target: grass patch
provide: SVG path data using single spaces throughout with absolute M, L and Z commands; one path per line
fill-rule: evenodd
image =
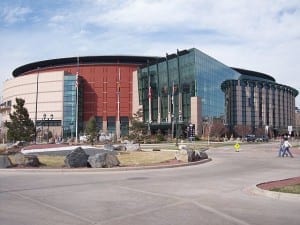
M 56 156 L 42 155 L 38 155 L 38 158 L 43 167 L 58 168 L 58 167 L 60 168 L 64 166 L 64 162 L 65 156 Z M 9 155 L 10 161 L 11 159 L 12 164 L 16 164 L 16 163 L 14 155 Z
M 120 162 L 121 167 L 122 166 L 142 166 L 154 164 L 164 162 L 175 158 L 175 152 L 173 151 L 144 151 L 146 152 L 141 151 L 137 151 L 135 152 L 121 152 L 117 156 Z M 65 166 L 64 162 L 65 156 L 58 156 L 42 155 L 38 155 L 38 158 L 43 167 L 54 168 L 61 168 Z M 14 165 L 15 163 L 15 159 L 14 155 L 10 155 L 9 157 L 11 160 Z
M 39 155 L 38 158 L 41 164 L 46 167 L 63 167 L 65 165 L 64 162 L 65 156 L 55 156 L 43 155 Z
M 272 191 L 278 192 L 289 193 L 296 194 L 300 194 L 300 184 L 297 184 L 293 185 L 289 185 L 284 187 L 278 188 L 274 188 L 270 190 Z
M 121 166 L 135 166 L 142 165 L 140 166 L 146 165 L 150 165 L 152 164 L 164 162 L 175 158 L 175 153 L 172 151 L 162 151 L 148 152 L 138 151 L 136 152 L 122 153 L 117 156 L 120 162 Z

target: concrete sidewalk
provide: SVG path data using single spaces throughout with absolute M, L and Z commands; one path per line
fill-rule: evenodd
M 233 225 L 237 224 L 248 225 L 252 224 L 280 225 L 284 224 L 298 225 L 300 220 L 300 202 L 285 198 L 272 198 L 249 190 L 255 185 L 263 182 L 300 176 L 300 156 L 296 153 L 294 158 L 277 158 L 277 144 L 270 143 L 265 144 L 241 145 L 240 152 L 235 152 L 234 147 L 230 146 L 208 150 L 208 155 L 214 160 L 210 162 L 189 167 L 141 170 L 100 172 L 96 170 L 90 171 L 85 170 L 70 173 L 65 170 L 44 172 L 37 170 L 33 171 L 19 170 L 8 172 L 4 170 L 0 170 L 0 218 L 1 224 L 12 225 L 16 224 L 29 225 L 44 225 L 49 224 L 66 225 L 93 225 L 122 225 L 126 224 L 137 225 L 143 224 L 148 225 L 152 224 L 163 225 L 168 224 L 177 225 L 212 224 Z

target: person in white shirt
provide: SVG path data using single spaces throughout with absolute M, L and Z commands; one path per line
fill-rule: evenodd
M 283 158 L 287 152 L 290 156 L 291 157 L 293 158 L 293 156 L 290 150 L 290 148 L 293 146 L 289 143 L 288 138 L 285 138 L 284 141 L 283 145 L 284 149 L 282 155 Z

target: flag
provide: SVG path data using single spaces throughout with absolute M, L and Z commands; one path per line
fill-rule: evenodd
M 120 82 L 117 82 L 117 93 L 120 93 Z
M 79 84 L 78 76 L 79 78 L 78 73 L 78 71 L 76 74 L 75 87 L 78 88 Z
M 173 81 L 172 88 L 172 92 L 171 99 L 171 103 L 174 104 L 174 100 L 175 88 L 174 82 Z
M 152 97 L 152 93 L 151 86 L 149 86 L 148 91 L 148 98 L 151 99 Z

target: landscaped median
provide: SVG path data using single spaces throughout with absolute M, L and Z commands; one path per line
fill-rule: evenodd
M 280 200 L 287 200 L 300 201 L 300 177 L 295 177 L 291 178 L 280 180 L 266 182 L 259 184 L 254 187 L 252 191 L 257 194 L 261 194 L 262 195 Z
M 94 148 L 90 149 L 83 149 L 79 146 L 73 146 L 73 149 L 64 150 L 60 148 L 58 152 L 52 149 L 41 151 L 33 149 L 31 153 L 28 149 L 25 154 L 20 153 L 8 155 L 8 157 L 11 162 L 11 167 L 18 168 L 28 168 L 32 167 L 49 168 L 74 168 L 82 167 L 107 168 L 112 167 L 125 168 L 134 167 L 132 168 L 159 167 L 171 167 L 189 165 L 193 165 L 195 161 L 200 161 L 208 158 L 206 153 L 192 150 L 187 150 L 184 155 L 181 150 L 163 150 L 157 149 L 142 151 L 143 150 L 135 151 L 106 151 L 102 149 L 98 149 Z M 112 161 L 115 156 L 116 160 L 113 161 L 120 161 L 115 165 L 111 166 L 107 164 L 97 161 L 95 165 L 95 158 L 91 158 L 97 155 L 100 160 L 104 159 Z M 78 157 L 80 161 L 84 164 L 75 165 L 71 162 L 66 160 L 73 157 L 72 161 L 78 161 Z M 34 158 L 35 161 L 37 157 L 39 164 L 30 164 Z M 78 153 L 74 156 L 70 157 L 74 152 Z M 65 151 L 65 154 L 61 153 Z

